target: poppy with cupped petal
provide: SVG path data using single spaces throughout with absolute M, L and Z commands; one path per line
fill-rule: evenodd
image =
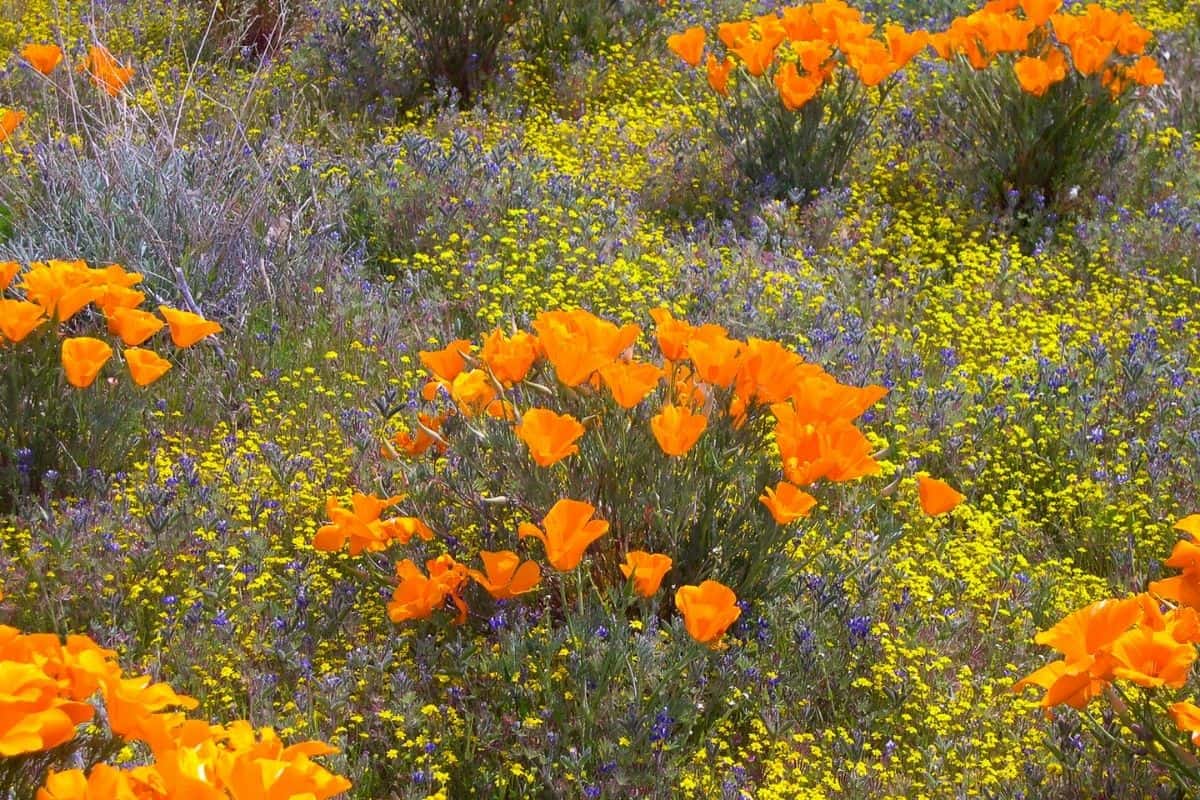
M 106 342 L 90 337 L 76 337 L 63 340 L 61 351 L 63 368 L 70 384 L 81 389 L 89 387 L 94 381 L 105 364 L 112 355 L 113 350 Z
M 697 585 L 683 585 L 675 593 L 675 604 L 683 617 L 686 630 L 693 639 L 700 643 L 716 647 L 727 630 L 740 616 L 742 610 L 737 604 L 737 598 L 733 590 L 721 583 L 713 580 L 706 580 Z
M 479 554 L 484 564 L 484 571 L 469 569 L 467 574 L 487 591 L 494 599 L 505 600 L 530 591 L 537 586 L 541 576 L 540 568 L 536 562 L 526 561 L 522 563 L 519 555 L 511 551 L 491 551 L 481 550 Z
M 222 332 L 222 326 L 217 322 L 208 320 L 196 313 L 173 309 L 164 305 L 160 305 L 158 310 L 168 324 L 173 342 L 180 348 L 187 348 L 207 337 Z
M 548 562 L 559 572 L 568 572 L 578 566 L 586 549 L 609 530 L 609 522 L 593 518 L 595 507 L 585 502 L 564 498 L 557 501 L 544 518 L 542 524 L 544 531 L 525 521 L 519 525 L 518 534 L 520 538 L 533 537 L 543 542 Z
M 519 424 L 515 426 L 515 433 L 528 447 L 532 458 L 540 467 L 548 467 L 578 452 L 579 448 L 576 442 L 584 435 L 586 428 L 571 414 L 558 414 L 552 410 L 541 408 L 533 408 L 524 413 Z
M 171 362 L 150 350 L 137 347 L 130 347 L 125 349 L 123 354 L 132 378 L 135 384 L 141 387 L 147 386 L 156 381 L 166 373 L 171 367 Z
M 646 598 L 652 597 L 659 589 L 663 578 L 672 566 L 673 560 L 664 554 L 635 550 L 627 553 L 625 562 L 619 565 L 622 574 L 628 579 L 632 580 L 635 592 L 640 596 Z

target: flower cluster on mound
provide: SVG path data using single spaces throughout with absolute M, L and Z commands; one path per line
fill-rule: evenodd
M 135 797 L 150 800 L 185 797 L 207 800 L 234 798 L 329 798 L 350 788 L 351 784 L 313 761 L 312 757 L 336 752 L 324 743 L 312 741 L 285 746 L 270 728 L 256 729 L 246 720 L 219 726 L 188 718 L 179 709 L 195 709 L 197 701 L 143 675 L 124 675 L 112 650 L 102 648 L 87 636 L 69 636 L 64 644 L 55 634 L 23 634 L 15 628 L 0 625 L 0 755 L 10 763 L 54 751 L 79 754 L 69 748 L 86 722 L 90 741 L 96 740 L 98 729 L 125 745 L 138 745 L 153 757 L 145 765 L 124 769 L 101 762 L 85 769 L 50 770 L 36 800 L 115 800 Z
M 1175 526 L 1186 537 L 1178 541 L 1164 565 L 1181 571 L 1178 575 L 1150 582 L 1147 592 L 1121 599 L 1103 599 L 1081 608 L 1034 638 L 1036 642 L 1056 649 L 1062 656 L 1015 683 L 1014 692 L 1033 685 L 1043 689 L 1042 706 L 1048 710 L 1061 704 L 1084 710 L 1097 697 L 1106 696 L 1113 709 L 1150 747 L 1131 742 L 1127 746 L 1160 762 L 1182 787 L 1195 787 L 1200 781 L 1200 767 L 1193 753 L 1185 751 L 1155 720 L 1166 711 L 1180 730 L 1191 733 L 1193 743 L 1200 745 L 1200 708 L 1188 699 L 1164 705 L 1160 690 L 1184 688 L 1196 660 L 1200 631 L 1200 513 L 1181 519 Z M 1129 692 L 1121 684 L 1140 688 Z
M 576 460 L 587 473 L 655 462 L 685 486 L 716 481 L 713 497 L 737 509 L 726 523 L 731 533 L 753 504 L 763 512 L 742 524 L 743 535 L 755 537 L 747 553 L 785 553 L 792 523 L 808 515 L 818 502 L 806 489 L 822 481 L 843 482 L 880 472 L 870 440 L 852 422 L 885 395 L 883 387 L 849 387 L 775 341 L 732 338 L 721 325 L 692 325 L 659 308 L 653 312 L 658 358 L 637 356 L 640 326 L 615 324 L 582 310 L 542 312 L 528 331 L 491 331 L 479 347 L 465 339 L 419 354 L 431 377 L 421 395 L 436 408 L 420 412 L 411 429 L 395 434 L 384 448 L 385 457 L 443 460 L 460 437 L 523 445 L 532 481 L 582 491 L 573 474 L 556 471 Z M 622 498 L 594 488 L 589 501 L 560 495 L 535 526 L 528 518 L 515 520 L 517 539 L 539 539 L 550 567 L 563 574 L 576 570 L 591 545 L 605 539 L 600 558 L 618 565 L 634 594 L 648 599 L 657 592 L 665 574 L 673 568 L 682 581 L 673 598 L 691 636 L 713 646 L 739 615 L 738 595 L 763 591 L 748 563 L 722 563 L 710 552 L 721 547 L 697 546 L 698 520 L 674 533 L 646 522 L 649 511 L 635 522 L 619 513 Z M 395 566 L 397 584 L 387 610 L 394 622 L 428 617 L 449 599 L 462 623 L 469 615 L 463 592 L 472 579 L 498 601 L 533 591 L 542 578 L 540 565 L 508 549 L 479 551 L 484 570 L 471 569 L 447 552 L 426 560 L 425 571 L 407 557 Z M 431 542 L 436 533 L 418 516 L 380 517 L 383 511 L 405 499 L 355 493 L 348 508 L 332 497 L 326 509 L 331 522 L 319 531 L 313 545 L 325 551 L 376 552 L 417 538 Z M 718 452 L 736 472 L 775 476 L 749 494 L 734 475 L 702 474 Z M 598 589 L 616 583 L 615 570 L 590 576 Z M 710 574 L 728 566 L 724 579 L 740 592 Z M 629 463 L 611 456 L 629 452 Z
M 197 314 L 162 305 L 158 310 L 161 317 L 140 308 L 147 296 L 134 288 L 144 277 L 117 264 L 93 268 L 81 260 L 31 262 L 23 272 L 18 261 L 0 262 L 0 294 L 14 288 L 22 293 L 16 297 L 0 297 L 0 335 L 13 345 L 21 344 L 48 322 L 64 327 L 91 303 L 105 316 L 109 333 L 120 338 L 125 346 L 122 356 L 135 384 L 144 387 L 159 379 L 171 368 L 171 362 L 151 350 L 141 346 L 163 328 L 168 327 L 173 344 L 184 349 L 221 330 L 220 325 Z M 61 346 L 61 361 L 67 381 L 74 387 L 82 389 L 91 386 L 114 353 L 112 346 L 102 339 L 90 336 L 63 336 Z

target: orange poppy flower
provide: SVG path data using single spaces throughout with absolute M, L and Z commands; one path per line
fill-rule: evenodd
M 858 75 L 860 81 L 867 86 L 876 86 L 895 72 L 898 67 L 892 60 L 891 53 L 887 45 L 875 39 L 868 38 L 847 47 L 845 51 L 847 62 Z
M 0 142 L 6 141 L 15 131 L 26 118 L 26 112 L 13 109 L 4 109 L 0 111 Z
M 20 266 L 18 262 L 14 261 L 9 261 L 5 262 L 0 262 L 0 292 L 3 292 L 11 283 L 13 279 L 20 270 Z
M 171 338 L 177 347 L 186 348 L 195 344 L 210 335 L 222 332 L 222 327 L 219 323 L 208 320 L 195 313 L 173 309 L 161 304 L 158 310 L 169 326 Z
M 729 338 L 723 329 L 719 329 L 715 334 L 693 336 L 688 342 L 687 353 L 695 368 L 695 375 L 712 386 L 722 388 L 728 387 L 733 381 L 738 371 L 738 357 L 744 345 L 740 342 Z
M 931 516 L 937 516 L 948 512 L 957 506 L 965 499 L 963 495 L 941 480 L 922 475 L 918 479 L 918 490 L 920 502 L 924 513 Z
M 682 456 L 691 450 L 707 426 L 707 417 L 703 414 L 693 412 L 685 408 L 673 405 L 665 405 L 658 414 L 651 418 L 650 422 L 653 435 L 665 454 L 675 457 Z
M 730 51 L 740 58 L 744 67 L 750 75 L 757 77 L 762 76 L 773 61 L 778 44 L 772 44 L 771 40 L 750 38 L 742 41 L 739 46 L 730 48 Z
M 718 24 L 718 37 L 727 48 L 731 50 L 750 38 L 752 22 L 748 20 L 731 21 Z
M 1062 0 L 1020 0 L 1019 4 L 1027 20 L 1036 26 L 1043 26 L 1062 5 Z
M 714 580 L 706 580 L 698 585 L 686 585 L 679 587 L 675 595 L 675 605 L 682 615 L 687 632 L 698 642 L 716 647 L 727 630 L 740 616 L 742 610 L 737 604 L 736 594 L 728 587 Z
M 1114 667 L 1117 663 L 1111 653 L 1114 643 L 1143 616 L 1143 601 L 1140 596 L 1122 600 L 1105 600 L 1096 602 L 1074 612 L 1049 629 L 1036 635 L 1035 642 L 1052 647 L 1062 653 L 1064 657 L 1043 667 L 1014 684 L 1013 691 L 1018 692 L 1030 685 L 1037 685 L 1046 690 L 1041 706 L 1049 708 L 1063 703 L 1081 709 L 1112 680 Z
M 774 404 L 798 394 L 798 390 L 810 376 L 825 374 L 818 365 L 805 362 L 803 358 L 777 342 L 750 337 L 747 341 L 745 350 L 739 360 L 739 372 L 736 383 L 736 391 L 748 403 L 752 401 L 767 404 Z M 820 404 L 824 407 L 827 401 L 823 398 Z
M 778 403 L 771 407 L 776 417 L 775 436 L 781 457 L 785 478 L 793 484 L 806 485 L 822 478 L 840 482 L 879 473 L 880 465 L 871 456 L 872 446 L 865 436 L 850 422 L 842 420 L 814 424 L 803 422 L 788 403 Z
M 61 350 L 62 362 L 69 384 L 81 389 L 89 387 L 98 375 L 103 366 L 113 354 L 112 348 L 104 341 L 90 337 L 76 337 L 64 339 Z
M 467 574 L 478 583 L 496 600 L 505 600 L 530 591 L 539 583 L 541 575 L 538 564 L 530 560 L 522 563 L 517 553 L 508 550 L 496 552 L 481 550 L 479 554 L 484 564 L 485 573 L 470 568 Z
M 1173 527 L 1175 529 L 1183 532 L 1193 539 L 1200 540 L 1200 514 L 1192 514 L 1177 521 Z
M 467 417 L 472 417 L 481 411 L 490 408 L 497 397 L 497 390 L 491 379 L 483 369 L 473 369 L 458 374 L 451 383 L 449 389 L 451 398 L 460 411 Z
M 1116 37 L 1117 51 L 1122 55 L 1141 55 L 1152 37 L 1152 32 L 1138 24 L 1130 18 L 1121 28 Z
M 1162 598 L 1174 600 L 1182 605 L 1194 608 L 1200 608 L 1200 543 L 1190 538 L 1177 541 L 1169 558 L 1164 562 L 1165 566 L 1181 570 L 1182 574 L 1149 583 L 1148 591 Z M 1191 519 L 1190 517 L 1175 526 L 1187 530 L 1181 527 Z
M 135 309 L 143 303 L 146 297 L 144 293 L 124 286 L 112 284 L 104 284 L 99 287 L 101 290 L 94 301 L 106 317 L 110 317 L 119 309 Z
M 118 95 L 134 74 L 134 68 L 130 66 L 122 66 L 106 47 L 100 45 L 90 45 L 88 51 L 88 56 L 80 66 L 80 70 L 88 73 L 96 84 L 112 97 Z
M 1134 63 L 1128 74 L 1130 79 L 1142 86 L 1152 86 L 1161 85 L 1165 79 L 1165 74 L 1152 56 L 1143 56 Z
M 1070 50 L 1075 68 L 1081 74 L 1087 76 L 1100 72 L 1113 52 L 1115 45 L 1112 41 L 1103 40 L 1093 36 L 1080 36 L 1070 43 Z
M 826 41 L 820 40 L 800 40 L 791 42 L 791 48 L 796 57 L 796 62 L 804 71 L 808 75 L 825 79 L 832 73 L 833 67 L 829 62 L 833 55 L 833 45 Z
M 454 622 L 460 625 L 467 620 L 468 609 L 461 595 L 461 589 L 468 576 L 468 571 L 465 565 L 461 564 L 448 554 L 444 554 L 426 562 L 427 569 L 431 580 L 438 584 L 453 602 L 459 612 Z
M 421 362 L 434 376 L 444 381 L 452 381 L 467 367 L 464 355 L 472 353 L 475 347 L 469 340 L 459 339 L 449 343 L 439 350 L 419 351 L 418 355 Z
M 812 496 L 786 481 L 780 481 L 775 488 L 767 487 L 759 499 L 768 509 L 778 525 L 787 525 L 796 520 L 807 516 L 816 505 L 816 499 Z
M 690 66 L 695 67 L 699 65 L 703 54 L 706 36 L 704 29 L 699 26 L 694 26 L 681 33 L 673 34 L 667 38 L 668 48 Z
M 77 726 L 93 717 L 95 711 L 89 704 L 64 700 L 60 695 L 58 681 L 34 663 L 23 663 L 15 661 L 0 661 L 0 680 L 3 686 L 4 699 L 0 701 L 0 757 L 8 757 L 48 750 L 74 738 Z
M 331 522 L 319 528 L 313 542 L 314 548 L 328 552 L 339 551 L 349 538 L 350 555 L 357 555 L 364 550 L 371 551 L 383 550 L 392 538 L 401 538 L 405 532 L 403 528 L 397 528 L 380 520 L 381 512 L 403 500 L 403 494 L 383 498 L 356 492 L 352 496 L 350 509 L 344 508 L 337 497 L 327 497 L 326 512 Z M 432 532 L 422 526 L 423 530 L 412 528 L 427 540 L 432 539 Z M 411 539 L 412 532 L 406 534 Z
M 644 551 L 637 550 L 627 553 L 625 562 L 618 566 L 625 577 L 632 580 L 635 592 L 640 596 L 646 598 L 652 597 L 659 589 L 663 578 L 670 569 L 673 563 L 672 559 L 664 554 L 652 554 Z
M 15 343 L 22 341 L 35 329 L 47 320 L 44 310 L 40 305 L 26 301 L 10 299 L 0 299 L 0 332 L 6 338 Z
M 1180 730 L 1191 733 L 1191 738 L 1194 745 L 1200 746 L 1200 708 L 1189 702 L 1176 702 L 1167 707 L 1172 719 Z
M 1180 687 L 1186 682 L 1197 655 L 1195 645 L 1178 642 L 1170 632 L 1138 628 L 1124 634 L 1115 641 L 1111 651 L 1116 663 L 1112 669 L 1113 677 L 1130 681 L 1138 685 L 1151 688 L 1162 686 Z
M 445 445 L 432 434 L 439 434 L 445 418 L 418 411 L 417 419 L 419 424 L 413 426 L 412 431 L 400 431 L 393 436 L 391 441 L 397 449 L 412 457 L 420 456 L 436 443 L 439 449 L 444 451 Z
M 533 323 L 547 357 L 554 367 L 558 379 L 568 387 L 578 386 L 591 378 L 595 372 L 613 362 L 632 346 L 641 332 L 637 325 L 627 325 L 620 328 L 583 310 L 541 312 Z
M 63 55 L 62 49 L 55 44 L 28 44 L 20 52 L 20 56 L 42 75 L 49 75 L 58 65 L 62 61 Z
M 821 90 L 823 83 L 819 76 L 809 75 L 801 76 L 798 72 L 795 63 L 787 62 L 777 70 L 773 79 L 781 100 L 787 110 L 796 111 L 813 99 Z
M 518 533 L 520 538 L 533 537 L 542 541 L 545 547 L 547 559 L 557 571 L 566 572 L 576 568 L 588 546 L 607 532 L 610 526 L 607 521 L 592 519 L 596 509 L 588 503 L 564 498 L 555 503 L 543 520 L 544 531 L 527 522 L 519 524 Z
M 735 62 L 728 56 L 719 62 L 714 55 L 709 53 L 706 63 L 706 72 L 708 83 L 713 90 L 722 96 L 728 96 L 728 85 L 730 73 Z
M 918 30 L 908 33 L 901 25 L 890 23 L 884 26 L 884 36 L 889 50 L 892 63 L 896 69 L 903 67 L 929 44 L 929 33 L 923 30 Z
M 646 362 L 615 362 L 601 369 L 600 374 L 605 384 L 609 389 L 615 402 L 624 409 L 633 409 L 662 381 L 663 373 L 660 367 Z
M 677 361 L 686 358 L 686 350 L 687 344 L 695 330 L 691 324 L 683 320 L 678 320 L 674 318 L 669 309 L 662 307 L 652 309 L 649 313 L 655 323 L 655 336 L 660 349 L 664 357 L 671 361 Z M 710 63 L 714 59 L 710 54 Z
M 136 347 L 129 347 L 124 350 L 124 357 L 134 383 L 141 387 L 145 387 L 162 377 L 171 367 L 171 362 L 163 358 L 153 351 Z
M 481 356 L 498 381 L 507 386 L 521 382 L 525 378 L 539 354 L 540 344 L 535 336 L 521 330 L 509 338 L 501 329 L 496 329 L 484 339 Z
M 139 346 L 152 336 L 166 324 L 161 319 L 149 312 L 131 308 L 118 307 L 114 309 L 108 319 L 108 328 L 110 332 L 119 336 L 127 346 Z
M 441 581 L 431 579 L 423 573 L 417 565 L 408 558 L 396 564 L 396 574 L 398 582 L 391 599 L 387 604 L 387 611 L 390 621 L 397 623 L 408 620 L 429 618 L 434 610 L 443 604 L 447 593 Z
M 515 426 L 516 435 L 528 445 L 533 460 L 541 467 L 548 467 L 579 451 L 579 447 L 574 443 L 585 433 L 585 428 L 576 418 L 569 414 L 560 415 L 548 409 L 535 408 L 525 411 L 519 424 Z
M 1022 57 L 1015 62 L 1013 68 L 1021 88 L 1026 92 L 1035 96 L 1043 96 L 1050 86 L 1065 79 L 1066 75 L 1066 58 L 1058 48 L 1052 48 L 1045 58 Z

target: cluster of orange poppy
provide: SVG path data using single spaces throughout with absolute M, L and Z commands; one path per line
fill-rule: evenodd
M 79 726 L 97 717 L 91 699 L 100 699 L 109 731 L 128 742 L 144 742 L 156 758 L 153 764 L 124 770 L 100 763 L 87 774 L 81 768 L 49 773 L 36 800 L 115 800 L 135 797 L 150 800 L 185 797 L 209 800 L 249 797 L 328 798 L 351 787 L 349 782 L 311 761 L 309 757 L 336 752 L 322 742 L 305 742 L 285 748 L 271 729 L 256 730 L 245 720 L 223 726 L 188 719 L 173 708 L 194 709 L 198 702 L 144 676 L 124 676 L 112 650 L 104 649 L 86 636 L 69 636 L 64 644 L 55 634 L 23 634 L 13 627 L 0 627 L 0 757 L 16 757 L 47 751 L 75 738 Z
M 31 262 L 23 274 L 18 261 L 0 262 L 0 343 L 5 339 L 14 344 L 24 341 L 32 332 L 51 320 L 61 324 L 66 323 L 92 303 L 106 316 L 109 332 L 119 337 L 126 346 L 122 354 L 133 381 L 143 387 L 155 381 L 171 368 L 171 362 L 141 345 L 166 325 L 176 347 L 185 348 L 220 330 L 222 326 L 197 314 L 159 305 L 160 317 L 139 308 L 146 294 L 133 288 L 142 280 L 142 275 L 115 264 L 100 268 L 91 268 L 83 261 L 50 260 L 46 262 Z M 92 336 L 64 337 L 61 346 L 61 360 L 68 383 L 77 388 L 88 388 L 115 351 L 107 342 Z M 11 288 L 22 289 L 24 297 L 10 298 L 2 295 Z M 22 281 L 14 283 L 19 273 Z
M 577 454 L 588 427 L 573 415 L 539 407 L 518 410 L 516 386 L 524 383 L 540 394 L 553 394 L 552 385 L 559 384 L 576 396 L 613 404 L 590 419 L 633 410 L 658 391 L 661 404 L 649 421 L 650 433 L 666 458 L 683 458 L 694 448 L 714 417 L 741 431 L 751 417 L 773 416 L 774 424 L 764 427 L 764 448 L 773 440 L 784 480 L 765 488 L 760 498 L 778 525 L 788 525 L 809 514 L 817 501 L 800 487 L 822 480 L 844 481 L 879 472 L 869 441 L 851 422 L 887 392 L 881 386 L 849 387 L 778 343 L 759 339 L 737 340 L 719 325 L 693 325 L 660 308 L 651 312 L 660 359 L 639 359 L 633 354 L 642 330 L 635 324 L 618 325 L 581 310 L 542 312 L 533 322 L 531 331 L 491 331 L 478 348 L 465 338 L 418 354 L 431 377 L 422 392 L 427 401 L 444 395 L 450 401 L 439 414 L 420 412 L 413 430 L 398 433 L 384 449 L 385 456 L 416 456 L 448 449 L 441 425 L 454 413 L 469 419 L 484 413 L 510 427 L 539 468 L 549 468 Z M 427 562 L 425 573 L 409 559 L 397 564 L 398 585 L 387 610 L 394 621 L 426 617 L 450 598 L 464 620 L 467 609 L 460 592 L 470 578 L 499 600 L 531 591 L 540 580 L 540 568 L 512 551 L 481 552 L 484 571 L 469 569 L 447 554 Z M 392 541 L 407 543 L 414 533 L 428 540 L 433 533 L 415 517 L 379 518 L 381 512 L 401 499 L 355 495 L 348 510 L 336 498 L 328 501 L 329 524 L 321 528 L 314 543 L 319 550 L 339 550 L 349 540 L 352 553 L 384 549 Z M 576 569 L 590 545 L 608 532 L 609 522 L 594 518 L 596 507 L 577 499 L 562 498 L 545 514 L 540 527 L 527 521 L 518 526 L 518 536 L 542 541 L 548 563 L 561 573 Z M 736 617 L 736 596 L 716 581 L 704 581 L 697 586 L 681 586 L 675 598 L 689 632 L 699 640 L 714 645 Z M 665 554 L 631 550 L 620 568 L 640 597 L 655 595 L 673 560 Z
M 738 63 L 749 76 L 761 77 L 778 61 L 773 80 L 782 102 L 790 110 L 797 110 L 819 94 L 841 64 L 849 66 L 864 85 L 875 86 L 899 70 L 928 45 L 944 60 L 964 56 L 975 69 L 984 69 L 1000 54 L 1020 55 L 1012 65 L 1018 82 L 1025 91 L 1040 96 L 1052 85 L 1067 78 L 1069 55 L 1076 71 L 1083 76 L 1099 75 L 1103 84 L 1116 95 L 1132 84 L 1147 86 L 1162 83 L 1164 76 L 1155 59 L 1143 53 L 1152 35 L 1128 14 L 1089 4 L 1080 15 L 1061 13 L 1062 0 L 990 0 L 979 11 L 954 19 L 946 31 L 931 33 L 919 30 L 907 32 L 897 24 L 885 24 L 881 38 L 874 38 L 875 27 L 862 19 L 861 13 L 841 0 L 826 1 L 782 8 L 779 13 L 719 24 L 717 34 L 727 53 L 722 59 L 709 52 L 705 64 L 709 84 L 718 94 L 727 95 L 731 69 Z M 706 31 L 698 26 L 667 37 L 668 48 L 694 68 L 705 59 Z
M 78 64 L 77 71 L 87 73 L 94 83 L 113 98 L 120 93 L 133 76 L 135 68 L 120 63 L 107 48 L 99 44 L 89 45 L 86 57 Z M 56 44 L 31 43 L 22 48 L 19 55 L 30 68 L 43 75 L 50 76 L 64 59 L 63 50 Z M 0 109 L 0 142 L 6 141 L 26 118 L 26 112 L 15 109 Z
M 1014 692 L 1033 685 L 1046 690 L 1041 703 L 1046 709 L 1062 704 L 1081 709 L 1113 682 L 1121 679 L 1145 688 L 1183 687 L 1197 656 L 1196 646 L 1200 643 L 1200 513 L 1182 519 L 1174 526 L 1186 536 L 1177 542 L 1165 565 L 1180 570 L 1181 574 L 1150 583 L 1148 592 L 1124 599 L 1104 599 L 1078 610 L 1034 638 L 1037 643 L 1052 646 L 1063 657 L 1041 668 L 1014 684 Z M 1193 733 L 1193 742 L 1200 744 L 1200 708 L 1189 702 L 1178 702 L 1167 707 L 1179 728 Z
M 799 109 L 819 94 L 840 66 L 849 66 L 866 86 L 876 86 L 902 68 L 927 44 L 928 34 L 922 31 L 908 32 L 895 23 L 885 26 L 882 39 L 874 38 L 875 27 L 863 20 L 861 12 L 840 0 L 823 0 L 819 2 L 781 8 L 778 14 L 769 13 L 751 19 L 721 23 L 716 32 L 727 53 L 722 59 L 709 52 L 705 66 L 710 87 L 721 95 L 727 95 L 730 72 L 737 63 L 752 77 L 763 77 L 774 62 L 779 62 L 773 80 L 783 104 L 790 110 Z M 668 37 L 668 47 L 691 66 L 699 66 L 704 57 L 706 32 L 698 26 Z
M 1099 75 L 1103 85 L 1117 96 L 1131 83 L 1145 86 L 1161 84 L 1165 76 L 1156 61 L 1143 53 L 1152 35 L 1126 11 L 1118 12 L 1093 3 L 1086 6 L 1081 14 L 1061 13 L 1062 0 L 991 0 L 982 9 L 953 21 L 947 30 L 930 36 L 929 43 L 941 58 L 949 60 L 962 56 L 977 70 L 987 68 L 997 56 L 1019 55 L 1011 66 L 1023 91 L 1039 96 L 1068 76 L 1068 54 L 1077 74 L 1085 77 Z

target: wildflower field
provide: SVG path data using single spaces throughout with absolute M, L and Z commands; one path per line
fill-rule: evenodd
M 112 0 L 0 0 L 0 800 L 428 798 L 1191 798 L 1200 794 L 1200 0 L 820 0 L 796 3 L 726 0 Z

